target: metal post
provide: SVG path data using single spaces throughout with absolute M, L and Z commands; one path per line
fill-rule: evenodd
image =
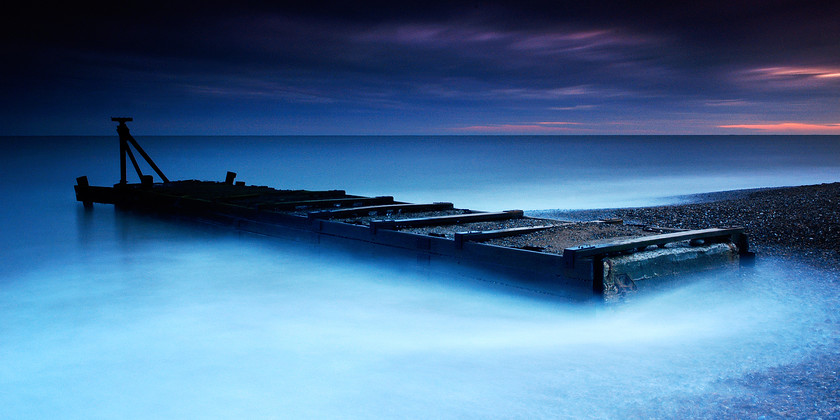
M 139 176 L 142 180 L 143 175 L 130 149 L 129 142 L 147 162 L 152 169 L 159 175 L 163 182 L 170 182 L 168 179 L 131 135 L 129 130 L 125 122 L 133 121 L 132 117 L 112 117 L 111 120 L 119 123 L 117 129 L 120 138 L 121 156 L 121 184 L 126 184 L 126 162 L 125 155 L 128 154 Z
M 124 186 L 127 182 L 126 169 L 126 153 L 128 149 L 126 141 L 121 137 L 120 140 L 120 184 Z
M 128 132 L 128 129 L 124 122 L 133 121 L 133 118 L 127 117 L 112 117 L 111 120 L 119 123 L 116 129 L 119 136 L 120 146 L 120 184 L 123 185 L 127 184 L 126 155 L 129 147 L 125 137 Z

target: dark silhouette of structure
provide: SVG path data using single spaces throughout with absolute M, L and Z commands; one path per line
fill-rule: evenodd
M 137 151 L 146 161 L 152 169 L 156 172 L 163 182 L 169 183 L 169 180 L 137 142 L 130 133 L 129 129 L 125 123 L 134 120 L 130 117 L 112 117 L 111 120 L 119 123 L 116 130 L 119 135 L 120 147 L 120 167 L 121 173 L 120 184 L 123 185 L 127 184 L 126 167 L 126 155 L 129 157 L 140 179 L 143 184 L 152 184 L 152 176 L 143 174 L 135 157 L 129 145 L 133 146 Z
M 744 228 L 733 227 L 687 230 L 627 224 L 618 219 L 571 222 L 526 216 L 522 210 L 487 212 L 458 208 L 449 202 L 413 203 L 397 201 L 391 196 L 368 197 L 348 194 L 343 190 L 278 189 L 235 181 L 236 173 L 227 172 L 224 182 L 191 180 L 169 181 L 130 134 L 126 123 L 133 118 L 111 118 L 116 122 L 121 146 L 121 181 L 112 187 L 90 186 L 86 176 L 77 178 L 76 199 L 90 209 L 94 203 L 112 204 L 124 208 L 171 215 L 235 228 L 243 231 L 304 241 L 333 240 L 356 248 L 365 244 L 382 245 L 381 252 L 409 252 L 423 265 L 444 263 L 449 267 L 461 267 L 461 261 L 484 266 L 479 272 L 465 267 L 461 269 L 478 274 L 488 268 L 495 274 L 504 272 L 522 280 L 526 289 L 574 299 L 616 301 L 632 293 L 683 273 L 751 264 L 755 254 L 750 251 Z M 143 175 L 132 151 L 133 146 L 164 181 L 154 184 L 151 175 Z M 126 182 L 126 154 L 130 159 L 142 181 L 138 184 Z

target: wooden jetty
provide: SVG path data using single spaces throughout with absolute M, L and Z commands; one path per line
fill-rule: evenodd
M 125 124 L 130 118 L 112 118 L 118 125 L 121 154 L 121 180 L 113 186 L 90 186 L 86 176 L 77 178 L 76 199 L 89 208 L 95 203 L 113 204 L 119 207 L 174 215 L 231 226 L 241 230 L 272 236 L 285 236 L 291 230 L 406 250 L 417 254 L 517 273 L 548 291 L 562 291 L 609 301 L 623 296 L 659 279 L 709 269 L 736 266 L 752 257 L 743 228 L 733 227 L 693 230 L 680 230 L 625 224 L 618 220 L 571 222 L 525 216 L 522 210 L 487 212 L 457 208 L 450 202 L 412 203 L 397 201 L 391 196 L 368 197 L 349 194 L 342 190 L 317 191 L 284 189 L 250 185 L 235 180 L 237 174 L 228 171 L 224 181 L 170 181 L 134 139 Z M 144 175 L 132 151 L 133 146 L 162 180 L 155 183 L 151 175 Z M 128 183 L 126 177 L 127 156 L 140 178 L 141 183 Z

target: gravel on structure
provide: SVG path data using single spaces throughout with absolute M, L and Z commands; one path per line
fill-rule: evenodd
M 428 211 L 422 212 L 398 212 L 386 215 L 376 215 L 337 219 L 333 219 L 335 220 L 350 224 L 369 225 L 371 220 L 396 220 L 416 218 L 424 218 L 457 215 L 468 213 L 468 210 L 458 209 L 453 209 L 451 210 Z
M 404 232 L 450 238 L 451 240 L 456 232 L 484 231 L 524 227 L 541 226 L 550 226 L 564 223 L 556 220 L 534 218 L 520 218 L 518 219 L 512 219 L 495 221 L 472 222 L 449 225 L 429 226 L 400 229 Z
M 667 206 L 576 211 L 545 211 L 536 213 L 550 217 L 575 220 L 588 220 L 606 218 L 619 218 L 628 223 L 641 223 L 672 228 L 697 229 L 716 227 L 739 226 L 744 227 L 752 248 L 760 254 L 769 254 L 783 256 L 807 256 L 820 266 L 840 265 L 840 183 L 715 193 L 704 195 L 700 202 Z M 709 197 L 719 197 L 718 201 L 702 201 Z
M 491 239 L 484 242 L 489 244 L 510 247 L 522 248 L 527 247 L 550 253 L 563 254 L 563 250 L 570 247 L 584 245 L 594 245 L 626 238 L 635 238 L 660 233 L 647 231 L 639 226 L 598 222 L 577 222 L 565 224 L 541 231 L 521 235 Z

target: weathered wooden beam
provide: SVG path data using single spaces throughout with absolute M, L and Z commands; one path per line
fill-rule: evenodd
M 321 191 L 309 190 L 290 190 L 280 192 L 273 196 L 277 203 L 280 203 L 296 201 L 321 200 L 337 199 L 366 198 L 361 196 L 347 195 L 344 190 L 325 190 Z M 272 203 L 266 203 L 270 205 Z
M 522 210 L 509 210 L 501 212 L 493 212 L 471 213 L 446 216 L 392 220 L 374 220 L 370 222 L 370 227 L 375 231 L 378 229 L 386 229 L 393 230 L 401 228 L 446 225 L 457 224 L 471 222 L 502 220 L 507 220 L 521 218 L 525 215 Z
M 93 204 L 87 196 L 87 191 L 89 188 L 89 182 L 87 176 L 82 176 L 77 178 L 77 184 L 75 187 L 77 201 L 82 201 L 84 208 L 89 209 L 93 207 Z
M 648 246 L 655 245 L 661 246 L 672 242 L 699 240 L 710 241 L 728 241 L 740 246 L 746 246 L 746 238 L 743 228 L 737 227 L 735 228 L 717 228 L 676 232 L 630 239 L 619 240 L 610 243 L 595 245 L 584 245 L 567 248 L 563 251 L 564 262 L 567 268 L 573 269 L 581 259 L 605 255 L 612 253 L 632 250 L 643 249 Z M 739 253 L 747 253 L 746 249 L 739 249 Z
M 389 212 L 398 213 L 405 213 L 426 211 L 447 210 L 454 209 L 454 204 L 447 202 L 439 202 L 435 203 L 429 203 L 413 204 L 409 203 L 401 204 L 395 204 L 375 205 L 342 209 L 334 209 L 311 212 L 307 215 L 311 219 L 317 218 L 322 219 L 344 218 L 385 214 Z
M 300 208 L 318 208 L 342 206 L 348 205 L 356 207 L 368 205 L 387 204 L 394 203 L 393 196 L 381 196 L 379 197 L 349 197 L 305 200 L 283 201 L 260 204 L 258 208 L 267 210 L 282 211 L 294 210 Z
M 358 196 L 348 196 L 344 190 L 329 190 L 321 191 L 299 190 L 275 190 L 277 191 L 246 193 L 240 194 L 220 196 L 216 199 L 229 201 L 258 199 L 259 207 L 268 208 L 275 204 L 282 204 L 291 202 L 315 200 L 328 200 L 358 198 L 363 198 Z
M 482 241 L 496 238 L 520 235 L 548 229 L 553 227 L 556 225 L 541 225 L 537 226 L 519 227 L 513 228 L 483 231 L 476 231 L 458 232 L 454 233 L 454 238 L 456 247 L 461 248 L 465 241 Z
M 259 193 L 250 193 L 242 194 L 228 195 L 220 197 L 219 199 L 230 201 L 239 200 L 264 197 L 263 196 L 266 194 L 257 192 Z
M 81 201 L 88 208 L 92 207 L 93 203 L 115 204 L 122 189 L 107 187 L 90 186 L 86 184 L 87 180 L 86 178 L 82 181 L 77 179 L 78 185 L 74 185 L 77 201 Z M 83 186 L 82 182 L 86 183 Z

